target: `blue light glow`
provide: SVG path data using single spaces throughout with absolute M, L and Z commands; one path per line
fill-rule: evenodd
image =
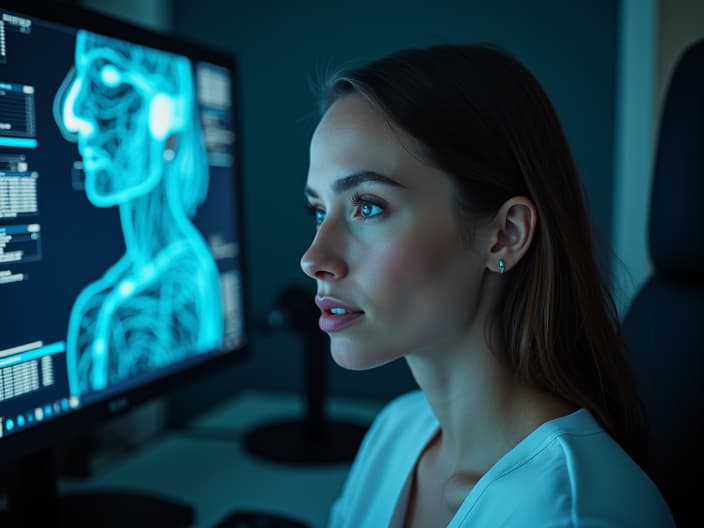
M 199 120 L 191 64 L 186 58 L 86 32 L 78 31 L 74 65 L 55 96 L 54 117 L 65 138 L 76 142 L 84 164 L 86 197 L 96 207 L 118 206 L 126 253 L 77 296 L 70 316 L 66 346 L 70 392 L 77 396 L 107 389 L 110 385 L 219 347 L 223 338 L 223 310 L 218 269 L 201 234 L 190 220 L 207 195 L 209 180 L 207 158 Z
M 37 148 L 38 144 L 37 140 L 32 138 L 24 138 L 4 137 L 0 137 L 0 146 L 5 147 L 35 148 Z

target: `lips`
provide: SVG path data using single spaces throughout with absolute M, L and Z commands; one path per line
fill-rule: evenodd
M 322 331 L 329 333 L 341 331 L 359 320 L 365 314 L 362 310 L 348 305 L 332 297 L 315 297 L 315 303 L 321 311 L 321 315 L 319 319 L 319 326 Z

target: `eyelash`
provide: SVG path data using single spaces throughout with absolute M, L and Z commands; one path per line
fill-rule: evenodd
M 366 217 L 361 215 L 354 215 L 364 221 L 372 220 L 380 216 L 384 215 L 386 206 L 377 202 L 361 196 L 360 194 L 355 192 L 352 197 L 351 200 L 352 205 L 357 209 L 365 205 L 368 205 L 379 208 L 381 212 L 370 217 Z M 325 214 L 323 210 L 319 207 L 306 203 L 306 209 L 308 213 L 316 218 L 316 228 L 322 223 L 322 220 L 318 220 L 318 214 L 320 213 Z
M 360 215 L 360 218 L 365 221 L 370 220 L 379 216 L 383 216 L 385 209 L 385 205 L 361 196 L 360 194 L 355 192 L 352 197 L 352 203 L 355 207 L 360 208 L 365 205 L 370 205 L 378 208 L 382 211 L 377 214 L 370 217 L 365 217 Z

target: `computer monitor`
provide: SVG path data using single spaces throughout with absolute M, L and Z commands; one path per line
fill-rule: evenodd
M 161 35 L 69 5 L 49 2 L 1 2 L 0 7 L 0 332 L 0 465 L 52 446 L 186 380 L 244 356 L 247 340 L 244 300 L 241 199 L 235 119 L 235 67 L 232 55 Z

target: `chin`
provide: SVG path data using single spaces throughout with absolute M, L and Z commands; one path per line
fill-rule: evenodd
M 396 358 L 386 357 L 382 357 L 381 354 L 376 353 L 369 347 L 364 347 L 345 339 L 332 337 L 331 340 L 331 356 L 337 365 L 348 370 L 359 371 L 368 370 L 385 364 L 390 362 Z

